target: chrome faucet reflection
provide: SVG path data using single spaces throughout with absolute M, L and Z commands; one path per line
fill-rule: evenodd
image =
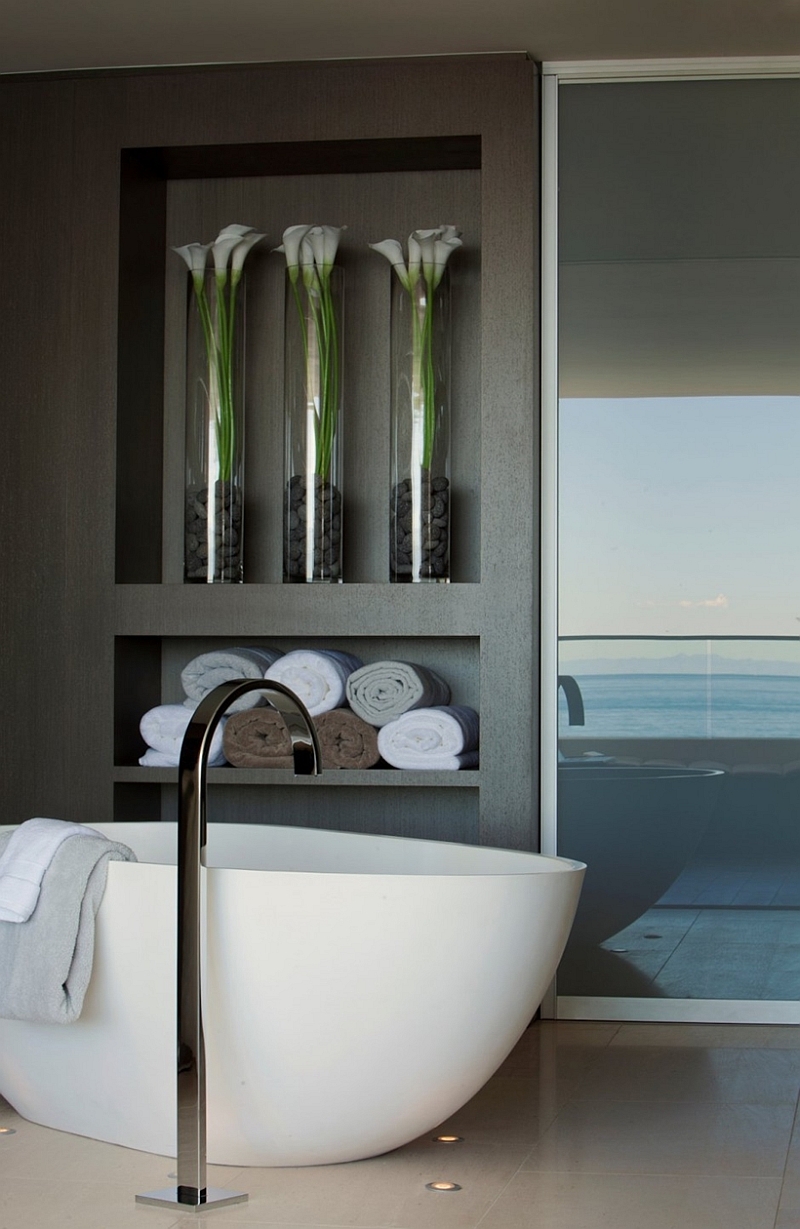
M 558 675 L 558 688 L 563 690 L 567 704 L 569 725 L 585 725 L 585 715 L 582 695 L 579 685 L 574 677 L 566 675 Z
M 202 869 L 205 865 L 208 756 L 214 732 L 232 701 L 249 692 L 260 691 L 269 705 L 282 715 L 291 739 L 295 775 L 308 775 L 321 773 L 321 753 L 311 717 L 298 697 L 280 682 L 251 680 L 221 683 L 200 702 L 192 717 L 183 740 L 179 763 L 177 970 L 178 997 L 177 1008 L 177 1186 L 136 1195 L 136 1203 L 194 1212 L 246 1201 L 247 1194 L 207 1187 L 206 1162 L 206 1075 L 201 1000 L 201 955 L 205 925 L 202 890 Z

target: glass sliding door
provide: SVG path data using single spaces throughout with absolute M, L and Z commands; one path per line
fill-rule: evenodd
M 585 893 L 557 982 L 561 1014 L 602 1014 L 592 1003 L 631 1000 L 623 1015 L 659 1018 L 659 999 L 693 1004 L 692 1018 L 715 1018 L 714 1002 L 762 1004 L 766 1020 L 774 1003 L 800 1004 L 800 413 L 800 80 L 719 80 L 563 85 L 558 92 L 558 614 L 557 849 L 588 862 Z

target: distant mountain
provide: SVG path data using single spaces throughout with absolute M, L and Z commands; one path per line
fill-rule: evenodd
M 696 674 L 705 675 L 709 669 L 714 674 L 800 676 L 800 661 L 762 660 L 750 658 L 731 658 L 714 652 L 710 655 L 679 653 L 666 658 L 629 657 L 625 658 L 585 658 L 563 663 L 560 668 L 562 673 L 577 675 L 664 674 Z

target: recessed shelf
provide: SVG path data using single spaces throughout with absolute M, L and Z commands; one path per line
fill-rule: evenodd
M 380 769 L 364 770 L 325 769 L 320 776 L 295 776 L 290 769 L 259 769 L 213 768 L 208 771 L 209 784 L 270 785 L 289 785 L 319 787 L 344 786 L 418 787 L 435 788 L 449 787 L 464 788 L 478 788 L 480 781 L 479 770 L 449 771 Z M 131 784 L 177 784 L 177 769 L 134 767 L 116 767 L 113 771 L 113 782 Z
M 314 585 L 302 586 L 278 584 L 205 585 L 183 584 L 154 585 L 122 584 L 116 586 L 115 634 L 123 636 L 236 636 L 240 638 L 264 637 L 266 627 L 272 637 L 330 636 L 370 635 L 375 636 L 479 636 L 483 621 L 483 601 L 480 584 L 416 585 L 387 584 Z

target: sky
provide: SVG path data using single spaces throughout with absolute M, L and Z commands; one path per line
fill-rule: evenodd
M 562 399 L 559 408 L 559 632 L 561 636 L 742 636 L 800 637 L 800 396 L 719 397 Z M 716 648 L 751 658 L 798 658 L 796 645 L 748 644 Z M 569 646 L 573 657 L 615 656 L 614 647 L 606 643 Z M 616 655 L 662 653 L 673 649 L 644 644 L 617 646 Z M 704 646 L 674 646 L 674 651 L 704 651 Z

